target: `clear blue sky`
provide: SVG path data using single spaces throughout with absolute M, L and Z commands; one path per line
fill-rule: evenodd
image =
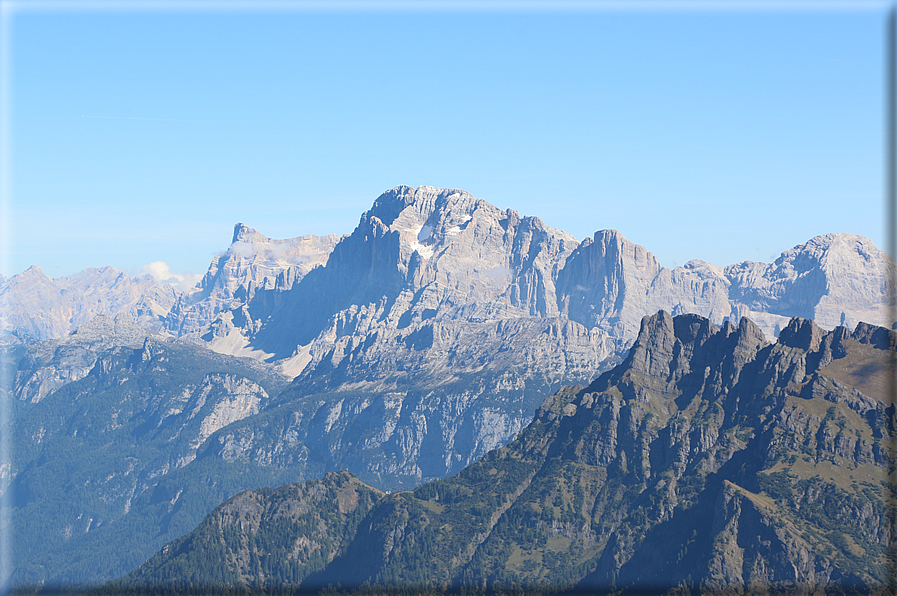
M 1 272 L 9 277 L 35 263 L 54 278 L 93 266 L 111 265 L 135 273 L 151 261 L 163 260 L 176 272 L 203 273 L 214 255 L 229 246 L 233 223 L 243 222 L 272 237 L 350 232 L 381 191 L 400 184 L 461 188 L 502 208 L 512 208 L 583 238 L 610 227 L 652 251 L 668 267 L 698 258 L 724 265 L 743 260 L 771 261 L 778 253 L 821 233 L 850 232 L 866 235 L 883 249 L 885 4 L 813 9 L 762 6 L 737 10 L 657 3 L 632 10 L 596 3 L 561 11 L 529 5 L 423 10 L 419 4 L 317 10 L 309 4 L 277 5 L 262 11 L 218 3 L 204 9 L 178 2 L 130 10 L 120 1 L 107 11 L 88 4 L 6 3 L 6 256 Z

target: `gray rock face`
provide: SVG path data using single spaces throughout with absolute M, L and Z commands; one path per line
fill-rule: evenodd
M 374 342 L 368 355 L 363 346 L 337 346 L 338 355 L 324 360 L 314 375 L 300 377 L 276 399 L 265 418 L 220 431 L 214 453 L 224 461 L 260 462 L 277 469 L 301 468 L 303 476 L 314 477 L 315 472 L 348 468 L 376 486 L 391 489 L 411 488 L 424 480 L 453 474 L 518 433 L 530 418 L 541 397 L 571 378 L 590 380 L 596 372 L 588 368 L 605 350 L 601 335 L 593 335 L 576 323 L 554 319 L 521 319 L 443 329 L 435 322 L 429 334 L 406 335 L 391 342 Z M 395 346 L 392 354 L 376 352 L 390 343 Z M 416 343 L 421 355 L 413 357 Z
M 235 314 L 237 325 L 253 327 L 251 319 L 247 319 L 244 306 L 250 303 L 257 292 L 263 290 L 282 292 L 290 289 L 311 270 L 325 263 L 329 254 L 340 238 L 336 235 L 322 236 L 307 235 L 288 239 L 271 239 L 239 222 L 235 227 L 231 246 L 222 255 L 215 257 L 195 293 L 183 295 L 173 307 L 166 321 L 166 329 L 176 335 L 200 334 L 212 344 L 213 349 L 225 353 L 239 353 L 246 343 L 239 332 L 233 333 Z
M 14 380 L 13 395 L 22 402 L 37 403 L 46 396 L 66 384 L 86 377 L 94 366 L 100 353 L 111 348 L 125 346 L 133 348 L 140 347 L 151 332 L 138 324 L 127 314 L 119 314 L 114 319 L 104 315 L 100 315 L 79 327 L 71 334 L 61 339 L 34 343 L 27 346 L 25 355 L 19 362 Z
M 314 342 L 312 353 L 327 351 L 330 343 L 347 335 L 362 336 L 378 329 L 403 329 L 426 320 L 483 322 L 523 316 L 542 317 L 558 315 L 554 286 L 559 268 L 578 243 L 571 235 L 547 227 L 536 217 L 521 217 L 513 210 L 502 211 L 459 190 L 398 187 L 384 193 L 364 215 L 355 231 L 336 245 L 325 267 L 309 276 L 275 302 L 276 292 L 257 296 L 249 310 L 253 321 L 271 317 L 250 338 L 264 351 L 282 357 L 293 355 L 298 345 L 306 346 Z M 304 312 L 302 317 L 291 316 L 296 312 Z
M 643 247 L 627 241 L 618 231 L 606 230 L 595 233 L 594 240 L 586 240 L 568 259 L 557 280 L 558 300 L 562 313 L 588 327 L 597 326 L 616 338 L 635 339 L 642 315 L 665 309 L 675 315 L 688 313 L 701 315 L 720 325 L 726 317 L 735 320 L 747 315 L 772 339 L 793 315 L 813 319 L 823 328 L 830 329 L 840 325 L 853 327 L 860 321 L 890 327 L 895 295 L 891 282 L 895 269 L 894 261 L 869 240 L 855 234 L 829 234 L 817 237 L 784 253 L 772 265 L 747 261 L 722 268 L 696 259 L 672 270 L 661 267 L 656 258 Z
M 389 391 L 415 385 L 434 388 L 453 383 L 470 374 L 517 374 L 522 379 L 540 379 L 550 384 L 572 379 L 590 379 L 595 373 L 595 365 L 611 356 L 614 347 L 606 335 L 595 329 L 589 330 L 577 323 L 561 318 L 521 318 L 483 323 L 434 321 L 406 328 L 379 331 L 374 338 L 366 343 L 353 336 L 338 338 L 328 352 L 319 356 L 315 366 L 296 378 L 294 385 L 306 392 L 337 387 L 349 390 Z
M 588 382 L 620 347 L 598 328 L 588 328 L 559 316 L 554 282 L 563 263 L 578 244 L 572 236 L 545 226 L 537 217 L 521 217 L 513 210 L 502 211 L 459 190 L 399 187 L 380 196 L 353 233 L 336 244 L 325 267 L 315 269 L 289 291 L 260 290 L 248 305 L 230 313 L 231 320 L 253 321 L 240 328 L 250 347 L 280 359 L 284 370 L 298 375 L 291 390 L 280 399 L 301 401 L 311 395 L 335 392 L 356 392 L 331 410 L 303 411 L 302 422 L 287 428 L 279 439 L 254 431 L 234 443 L 244 446 L 241 457 L 258 457 L 277 465 L 292 465 L 284 447 L 293 436 L 316 445 L 319 431 L 332 443 L 324 457 L 335 470 L 350 464 L 363 477 L 384 486 L 399 487 L 451 473 L 511 437 L 524 426 L 538 404 L 540 391 L 556 390 L 562 383 Z M 388 429 L 363 443 L 355 439 L 360 419 L 366 426 Z M 378 459 L 364 453 L 384 453 Z
M 121 313 L 128 314 L 143 326 L 156 330 L 161 328 L 162 321 L 179 295 L 171 286 L 158 284 L 148 275 L 132 278 L 113 267 L 89 268 L 76 274 L 52 280 L 35 265 L 24 272 L 0 283 L 0 302 L 5 308 L 5 316 L 0 323 L 0 332 L 13 332 L 39 340 L 58 339 L 99 315 L 112 316 Z
M 558 282 L 559 301 L 565 314 L 587 326 L 597 326 L 608 331 L 612 336 L 635 340 L 641 319 L 645 314 L 665 309 L 676 314 L 695 313 L 719 321 L 733 313 L 728 298 L 728 283 L 722 269 L 709 263 L 697 260 L 671 270 L 661 267 L 657 259 L 643 247 L 630 242 L 615 230 L 597 231 L 593 239 L 588 239 L 574 252 L 561 272 Z
M 798 316 L 811 319 L 824 329 L 831 329 L 839 325 L 854 328 L 859 321 L 890 328 L 893 322 L 889 310 L 895 306 L 895 289 L 892 284 L 896 264 L 885 252 L 878 250 L 870 240 L 858 235 L 841 233 L 819 236 L 784 253 L 772 264 L 746 262 L 726 267 L 725 274 L 730 283 L 730 299 L 740 305 L 738 316 L 748 316 L 763 312 L 782 317 Z

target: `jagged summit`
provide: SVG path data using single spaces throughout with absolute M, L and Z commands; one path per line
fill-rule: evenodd
M 48 277 L 38 265 L 32 265 L 21 274 L 19 275 L 32 276 L 39 276 Z
M 234 227 L 234 231 L 232 240 L 232 244 L 239 242 L 271 242 L 272 239 L 262 234 L 256 230 L 242 223 L 237 223 Z
M 789 250 L 772 264 L 745 262 L 723 267 L 697 259 L 672 269 L 665 268 L 647 248 L 627 240 L 619 230 L 603 229 L 581 243 L 571 235 L 547 226 L 538 218 L 500 209 L 461 189 L 400 185 L 381 193 L 351 234 L 325 242 L 314 236 L 276 241 L 243 224 L 235 225 L 233 245 L 211 264 L 201 291 L 172 309 L 169 330 L 177 334 L 197 333 L 208 339 L 233 336 L 213 346 L 230 353 L 252 344 L 252 354 L 278 360 L 309 351 L 300 361 L 313 365 L 345 337 L 366 344 L 374 331 L 412 329 L 426 321 L 493 322 L 524 316 L 561 317 L 609 335 L 621 348 L 635 340 L 643 314 L 665 309 L 673 315 L 693 313 L 709 317 L 717 325 L 747 316 L 771 339 L 795 316 L 815 318 L 821 327 L 852 326 L 861 320 L 888 325 L 886 308 L 892 296 L 888 274 L 894 263 L 869 240 L 853 234 L 826 234 Z M 316 266 L 322 270 L 305 280 L 305 276 Z M 337 348 L 337 363 L 346 348 Z
M 488 204 L 465 191 L 458 189 L 437 188 L 428 186 L 421 186 L 416 189 L 405 185 L 400 185 L 386 191 L 376 199 L 371 209 L 361 217 L 376 217 L 387 226 L 391 225 L 406 208 L 413 207 L 417 214 L 426 216 L 438 209 L 446 211 L 459 211 L 469 214 L 480 204 Z
M 285 291 L 291 288 L 313 269 L 325 264 L 334 246 L 342 239 L 336 234 L 326 236 L 306 235 L 285 239 L 273 239 L 242 223 L 234 225 L 232 243 L 224 253 L 214 258 L 195 293 L 183 296 L 173 307 L 167 317 L 166 328 L 174 334 L 208 333 L 210 327 L 218 321 L 218 329 L 205 339 L 219 338 L 227 335 L 232 327 L 230 310 L 247 304 L 259 290 Z M 227 353 L 239 352 L 245 340 L 236 337 L 226 346 L 217 344 L 213 346 Z

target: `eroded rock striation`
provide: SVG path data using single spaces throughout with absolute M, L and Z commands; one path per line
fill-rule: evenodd
M 239 326 L 252 326 L 252 321 L 245 318 L 245 307 L 261 289 L 279 292 L 289 290 L 311 270 L 324 264 L 329 254 L 340 239 L 338 235 L 321 236 L 309 235 L 286 239 L 272 239 L 239 222 L 235 226 L 231 246 L 222 254 L 214 258 L 207 272 L 194 292 L 182 295 L 169 313 L 165 323 L 165 329 L 177 336 L 192 334 L 202 335 L 220 352 L 235 353 L 244 347 L 240 337 L 229 334 L 235 323 Z

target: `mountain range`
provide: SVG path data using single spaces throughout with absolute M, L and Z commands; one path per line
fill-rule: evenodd
M 894 593 L 897 564 L 892 503 L 897 462 L 893 448 L 897 418 L 889 393 L 895 382 L 894 352 L 897 332 L 862 324 L 825 333 L 811 321 L 794 317 L 772 345 L 748 318 L 719 327 L 696 314 L 673 317 L 663 311 L 645 319 L 626 360 L 585 387 L 568 387 L 544 401 L 531 423 L 508 445 L 490 452 L 455 476 L 389 495 L 365 485 L 348 472 L 330 472 L 320 480 L 240 493 L 213 510 L 195 530 L 172 542 L 136 570 L 97 593 L 186 594 L 228 589 L 256 593 L 442 593 L 739 594 Z
M 717 327 L 749 317 L 760 335 L 772 340 L 797 316 L 816 320 L 821 329 L 855 328 L 860 321 L 892 328 L 894 261 L 866 238 L 850 234 L 821 235 L 782 254 L 773 264 L 745 262 L 722 268 L 697 260 L 671 270 L 661 267 L 651 253 L 610 229 L 582 242 L 531 217 L 499 209 L 460 190 L 398 187 L 381 194 L 351 234 L 274 240 L 238 223 L 230 247 L 214 260 L 196 290 L 184 294 L 146 277 L 132 278 L 107 266 L 52 281 L 35 267 L 0 283 L 0 298 L 9 304 L 1 353 L 11 381 L 3 390 L 12 414 L 13 461 L 0 469 L 0 485 L 11 509 L 17 549 L 14 581 L 22 585 L 85 585 L 126 573 L 168 541 L 190 530 L 215 506 L 243 489 L 291 484 L 345 468 L 380 491 L 405 490 L 458 473 L 523 431 L 547 396 L 570 384 L 586 385 L 621 362 L 637 337 L 643 315 L 661 311 L 702 315 Z M 43 528 L 39 539 L 20 539 L 32 527 Z

